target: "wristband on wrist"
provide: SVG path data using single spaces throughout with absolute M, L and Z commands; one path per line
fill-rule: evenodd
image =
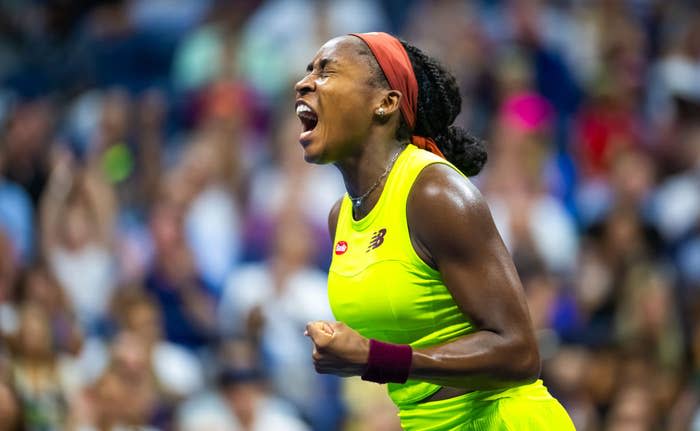
M 405 383 L 409 376 L 412 359 L 412 349 L 410 345 L 402 345 L 386 343 L 374 339 L 370 339 L 370 345 L 368 362 L 364 372 L 361 376 L 362 380 L 380 383 Z

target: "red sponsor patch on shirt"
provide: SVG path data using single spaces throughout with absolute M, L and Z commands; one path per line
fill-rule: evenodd
M 340 255 L 344 254 L 347 250 L 348 246 L 347 242 L 343 241 L 340 241 L 336 244 L 335 249 L 335 253 L 336 255 Z

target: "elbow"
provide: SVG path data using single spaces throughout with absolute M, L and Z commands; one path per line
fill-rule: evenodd
M 503 361 L 499 361 L 499 380 L 511 383 L 516 382 L 525 383 L 529 383 L 533 382 L 539 378 L 541 365 L 538 347 L 534 337 L 530 338 L 513 337 L 504 344 L 501 357 Z
M 541 367 L 541 363 L 538 346 L 534 339 L 526 342 L 520 342 L 516 347 L 517 353 L 514 357 L 519 359 L 513 362 L 512 367 L 512 378 L 518 381 L 529 382 L 533 382 L 540 377 Z

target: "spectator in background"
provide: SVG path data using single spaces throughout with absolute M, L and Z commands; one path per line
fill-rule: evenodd
M 204 429 L 218 429 L 232 431 L 260 431 L 273 430 L 308 431 L 309 427 L 297 418 L 295 410 L 284 401 L 276 397 L 267 384 L 260 366 L 260 358 L 254 344 L 246 338 L 239 338 L 224 342 L 219 351 L 220 369 L 218 375 L 216 392 L 203 394 L 194 397 L 182 405 L 178 413 L 177 428 L 183 431 L 196 431 Z
M 206 87 L 210 84 L 217 81 L 224 81 L 235 82 L 240 72 L 237 54 L 239 50 L 240 29 L 256 5 L 257 1 L 235 3 L 219 2 L 210 10 L 207 18 L 204 23 L 185 36 L 175 52 L 172 69 L 172 79 L 175 90 L 186 95 Z
M 674 124 L 675 131 L 672 151 L 680 159 L 684 169 L 666 177 L 656 190 L 653 202 L 653 218 L 666 242 L 674 245 L 681 243 L 698 230 L 697 225 L 700 218 L 700 183 L 697 179 L 700 172 L 700 101 L 694 102 L 678 103 L 678 107 L 683 108 L 687 112 L 680 112 Z M 676 169 L 681 163 L 674 163 Z M 659 168 L 663 169 L 664 165 Z
M 29 193 L 19 185 L 5 178 L 3 164 L 4 155 L 3 146 L 0 140 L 0 229 L 10 236 L 13 247 L 14 255 L 7 258 L 19 265 L 27 264 L 33 256 L 34 239 L 34 210 Z
M 115 225 L 114 246 L 117 267 L 115 274 L 118 283 L 137 283 L 145 274 L 152 251 L 149 246 L 146 223 L 148 211 L 157 194 L 161 178 L 161 165 L 165 156 L 163 151 L 167 102 L 164 93 L 156 89 L 150 89 L 135 97 L 119 88 L 89 91 L 76 98 L 67 114 L 65 136 L 70 138 L 71 146 L 79 159 L 85 161 L 89 170 L 110 186 L 118 204 L 113 216 Z
M 650 69 L 646 106 L 647 113 L 655 128 L 656 137 L 660 140 L 659 144 L 673 147 L 673 126 L 680 113 L 674 99 L 679 98 L 697 103 L 700 99 L 700 26 L 700 13 L 694 10 L 671 36 L 669 46 L 666 53 L 655 62 Z M 666 156 L 673 157 L 672 151 L 664 151 Z
M 178 35 L 201 23 L 202 18 L 212 6 L 213 0 L 136 0 L 129 3 L 129 14 L 136 28 L 155 33 L 167 40 L 176 39 Z
M 612 409 L 609 415 L 605 429 L 611 431 L 626 431 L 630 430 L 649 431 L 658 429 L 657 416 L 655 409 L 652 390 L 646 384 L 636 383 L 624 386 L 618 390 Z
M 227 165 L 236 160 L 226 156 L 237 155 L 238 151 L 230 142 L 214 130 L 206 130 L 193 139 L 174 175 L 178 182 L 177 187 L 181 190 L 186 208 L 184 226 L 187 242 L 192 252 L 194 264 L 213 295 L 217 297 L 221 294 L 222 286 L 227 275 L 239 258 L 241 245 L 239 195 L 230 182 L 231 175 L 241 178 L 241 172 Z
M 610 341 L 610 330 L 612 326 L 612 313 L 615 307 L 615 276 L 612 266 L 602 253 L 603 247 L 600 240 L 592 237 L 587 237 L 583 239 L 576 273 L 574 277 L 573 294 L 575 301 L 575 316 L 570 323 L 569 331 L 563 334 L 565 341 L 597 346 L 604 345 Z
M 217 2 L 210 12 L 205 24 L 184 37 L 176 52 L 172 70 L 172 82 L 186 122 L 195 128 L 197 132 L 211 135 L 211 139 L 217 140 L 226 183 L 240 205 L 246 198 L 246 175 L 264 152 L 263 142 L 269 126 L 268 112 L 270 100 L 263 98 L 252 86 L 247 78 L 243 76 L 239 61 L 241 27 L 257 2 Z
M 8 431 L 18 431 L 22 429 L 21 420 L 21 406 L 17 399 L 17 398 L 12 389 L 4 382 L 0 378 L 0 429 Z
M 11 339 L 11 349 L 12 357 L 11 378 L 22 407 L 22 421 L 28 430 L 62 429 L 66 424 L 67 407 L 70 397 L 76 389 L 76 369 L 70 369 L 70 364 L 53 349 L 53 339 L 49 320 L 42 308 L 35 304 L 25 303 L 19 311 L 19 323 L 16 336 Z
M 107 309 L 115 284 L 114 273 L 113 234 L 116 205 L 112 189 L 104 183 L 98 174 L 88 169 L 77 166 L 69 154 L 63 153 L 57 160 L 42 200 L 40 209 L 42 252 L 59 283 L 65 290 L 71 306 L 75 311 L 82 326 L 89 332 L 97 331 Z
M 273 0 L 262 3 L 245 23 L 241 31 L 241 42 L 239 52 L 239 60 L 243 75 L 264 97 L 281 98 L 288 88 L 289 83 L 295 81 L 295 71 L 303 70 L 306 65 L 306 61 L 324 41 L 336 35 L 352 32 L 377 31 L 387 27 L 387 22 L 380 4 L 367 0 L 357 0 L 350 2 L 339 0 L 332 0 L 321 2 L 310 0 Z M 300 26 L 301 21 L 309 25 Z
M 146 346 L 139 336 L 125 330 L 117 336 L 112 345 L 109 365 L 98 379 L 75 396 L 71 406 L 68 429 L 103 429 L 107 430 L 134 429 L 141 431 L 154 431 L 158 428 L 151 427 L 150 423 L 157 423 L 160 418 L 158 414 L 163 402 L 159 397 L 158 390 L 149 362 Z M 166 422 L 158 425 L 168 426 Z
M 125 0 L 98 1 L 91 9 L 85 20 L 83 39 L 88 57 L 92 84 L 100 88 L 122 87 L 133 93 L 139 93 L 149 88 L 163 84 L 169 70 L 173 44 L 157 36 L 156 32 L 147 32 L 136 27 L 129 12 L 130 2 Z
M 494 60 L 490 55 L 493 49 L 485 33 L 484 22 L 478 15 L 478 5 L 474 2 L 464 2 L 451 0 L 438 3 L 420 2 L 413 9 L 402 7 L 409 16 L 404 32 L 407 39 L 415 41 L 416 45 L 444 60 L 447 67 L 455 76 L 460 88 L 462 97 L 462 110 L 455 122 L 471 131 L 477 136 L 485 136 L 488 132 L 488 123 L 496 107 L 492 71 Z M 442 27 L 441 32 L 435 32 L 432 23 L 440 22 Z
M 620 304 L 617 309 L 615 327 L 618 339 L 617 344 L 624 348 L 643 352 L 653 361 L 653 365 L 662 370 L 677 370 L 681 368 L 683 349 L 683 337 L 676 307 L 672 297 L 672 278 L 664 274 L 661 269 L 654 267 L 651 263 L 647 265 L 637 265 L 630 270 L 622 286 Z
M 658 257 L 654 246 L 655 232 L 646 228 L 636 209 L 620 207 L 612 210 L 601 224 L 593 227 L 584 241 L 575 290 L 579 314 L 578 333 L 570 333 L 576 342 L 583 342 L 589 345 L 598 346 L 614 344 L 613 333 L 615 314 L 621 299 L 623 290 L 626 283 L 636 270 L 651 267 L 654 259 Z M 633 282 L 629 286 L 630 292 L 638 286 Z
M 611 181 L 625 181 L 620 178 L 613 178 L 615 165 L 631 154 L 642 154 L 640 150 L 649 145 L 651 138 L 643 126 L 644 122 L 638 108 L 642 102 L 642 93 L 645 76 L 645 58 L 646 40 L 638 24 L 627 16 L 623 10 L 613 6 L 602 9 L 597 24 L 597 28 L 600 38 L 601 65 L 590 85 L 589 97 L 576 117 L 571 153 L 576 160 L 580 176 L 577 197 L 578 210 L 584 225 L 590 225 L 599 220 L 605 211 L 609 211 L 614 201 L 623 197 L 614 194 L 619 190 L 611 190 Z
M 351 378 L 344 381 L 343 390 L 343 399 L 348 408 L 346 419 L 341 429 L 349 431 L 402 431 L 397 408 L 385 394 L 384 388 L 379 385 L 368 385 L 360 379 Z
M 690 349 L 691 363 L 682 376 L 686 377 L 679 390 L 677 399 L 673 406 L 669 411 L 668 431 L 678 431 L 690 429 L 696 429 L 700 424 L 700 388 L 697 376 L 700 368 L 700 319 L 698 319 L 700 313 L 696 312 L 693 315 L 693 322 L 690 326 Z M 696 311 L 699 304 L 694 304 Z
M 584 107 L 577 120 L 578 124 L 575 145 L 573 152 L 578 159 L 577 164 L 580 168 L 584 180 L 592 181 L 597 180 L 605 180 L 616 157 L 623 151 L 640 147 L 642 133 L 640 122 L 634 109 L 638 102 L 633 88 L 628 88 L 618 83 L 627 77 L 616 75 L 613 69 L 607 73 L 611 75 L 601 77 L 596 86 L 592 100 L 588 105 Z M 616 55 L 613 49 L 611 56 Z
M 49 177 L 50 163 L 50 147 L 54 125 L 53 118 L 55 114 L 52 104 L 46 99 L 39 98 L 18 103 L 11 109 L 2 134 L 2 150 L 3 176 L 8 180 L 21 186 L 30 196 L 34 207 L 38 207 L 39 200 Z
M 16 295 L 16 302 L 20 307 L 24 304 L 33 304 L 39 307 L 48 320 L 52 338 L 52 349 L 58 352 L 74 355 L 78 354 L 82 348 L 83 338 L 82 330 L 79 325 L 66 293 L 61 287 L 47 266 L 38 262 L 25 270 L 18 284 Z
M 685 328 L 693 328 L 694 321 L 690 316 L 694 316 L 700 288 L 700 102 L 692 102 L 678 103 L 679 110 L 674 126 L 677 136 L 674 152 L 682 158 L 686 169 L 668 177 L 656 188 L 653 200 L 653 219 L 665 244 L 669 244 L 673 249 L 674 260 L 678 274 L 678 284 L 675 294 L 679 303 L 681 313 L 680 317 Z M 692 337 L 687 335 L 688 340 Z
M 565 346 L 558 349 L 553 356 L 544 362 L 543 367 L 544 379 L 551 383 L 550 388 L 558 397 L 565 406 L 571 417 L 576 429 L 580 431 L 595 431 L 600 429 L 600 415 L 586 384 L 589 372 L 590 354 L 585 348 L 570 346 Z
M 563 205 L 549 193 L 547 178 L 553 158 L 552 131 L 552 106 L 531 88 L 532 78 L 526 58 L 514 53 L 504 57 L 505 66 L 499 80 L 499 93 L 502 99 L 490 149 L 490 167 L 486 168 L 485 192 L 499 231 L 514 257 L 515 263 L 519 270 L 523 270 L 533 263 L 541 262 L 548 271 L 558 274 L 570 274 L 576 262 L 578 245 L 574 220 Z
M 306 431 L 310 428 L 291 413 L 285 410 L 284 406 L 276 403 L 258 371 L 254 370 L 227 370 L 222 373 L 219 382 L 224 400 L 227 406 L 236 417 L 240 425 L 240 430 L 261 431 L 275 429 L 282 429 L 292 431 Z
M 0 229 L 0 342 L 8 335 L 16 331 L 17 325 L 17 318 L 14 300 L 15 298 L 15 284 L 17 277 L 17 266 L 15 261 L 13 245 L 2 229 Z
M 604 209 L 608 213 L 615 207 L 626 208 L 638 212 L 642 223 L 648 228 L 655 228 L 656 222 L 653 211 L 653 195 L 654 189 L 657 185 L 657 170 L 651 158 L 651 154 L 644 150 L 622 151 L 612 162 L 611 170 L 609 178 L 610 186 L 610 196 L 604 204 L 608 207 Z M 591 220 L 597 222 L 600 220 Z
M 241 266 L 230 275 L 218 311 L 220 326 L 224 334 L 250 336 L 259 341 L 266 367 L 269 372 L 270 382 L 278 394 L 295 404 L 316 429 L 331 429 L 337 425 L 341 414 L 338 390 L 339 380 L 332 376 L 321 376 L 314 372 L 308 353 L 308 342 L 303 335 L 306 324 L 317 316 L 331 317 L 326 290 L 326 275 L 312 266 L 314 251 L 308 240 L 311 234 L 310 226 L 300 214 L 295 214 L 288 211 L 276 223 L 274 248 L 267 262 Z M 324 409 L 318 409 L 318 404 L 324 404 Z
M 127 291 L 117 299 L 114 312 L 117 320 L 122 331 L 132 334 L 139 338 L 142 342 L 149 360 L 148 367 L 156 380 L 161 399 L 171 405 L 202 389 L 205 382 L 204 370 L 198 358 L 182 346 L 168 342 L 163 339 L 162 319 L 160 309 L 154 300 L 140 291 Z
M 87 11 L 86 2 L 58 0 L 49 2 L 22 4 L 15 2 L 7 2 L 2 5 L 7 14 L 1 28 L 9 30 L 3 36 L 7 49 L 15 54 L 3 67 L 7 67 L 7 81 L 25 97 L 32 97 L 49 93 L 63 98 L 72 96 L 89 84 L 89 80 L 85 75 L 90 68 L 89 55 L 80 35 L 81 23 Z M 1 72 L 0 77 L 6 77 Z
M 139 98 L 135 98 L 119 87 L 114 87 L 99 96 L 99 114 L 96 125 L 87 147 L 85 156 L 91 168 L 115 188 L 120 207 L 121 217 L 140 215 L 145 212 L 156 194 L 160 175 L 162 129 L 166 111 L 163 94 L 154 89 L 147 91 Z
M 185 239 L 184 222 L 187 183 L 179 182 L 171 178 L 164 186 L 163 194 L 153 205 L 150 216 L 150 227 L 154 249 L 154 259 L 144 281 L 145 289 L 156 301 L 163 312 L 164 332 L 167 340 L 195 350 L 205 347 L 214 339 L 216 326 L 214 301 L 196 266 L 190 249 Z
M 657 376 L 652 374 L 653 364 L 643 356 L 635 355 L 620 362 L 619 370 L 620 374 L 606 423 L 606 429 L 614 431 L 634 429 L 635 430 L 652 430 L 659 429 L 660 397 L 660 393 L 664 388 L 658 385 Z

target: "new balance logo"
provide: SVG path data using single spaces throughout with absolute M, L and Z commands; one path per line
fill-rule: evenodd
M 373 233 L 370 243 L 366 251 L 366 252 L 370 252 L 370 251 L 375 249 L 382 245 L 384 241 L 384 238 L 387 232 L 386 228 L 383 228 Z

